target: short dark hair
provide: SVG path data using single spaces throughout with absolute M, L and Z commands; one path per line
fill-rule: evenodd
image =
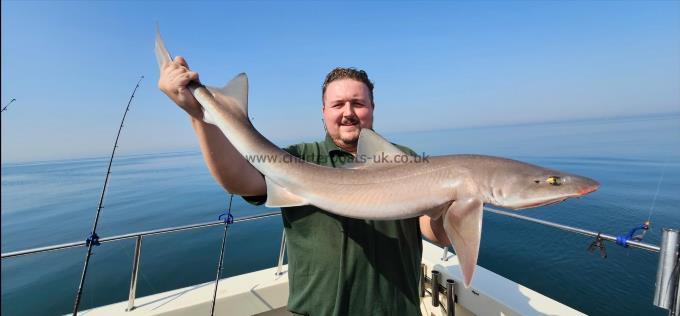
M 369 90 L 369 95 L 372 107 L 374 105 L 373 90 L 374 86 L 368 77 L 367 73 L 363 70 L 358 69 L 351 67 L 346 68 L 344 67 L 337 67 L 329 72 L 326 77 L 323 84 L 322 89 L 322 103 L 328 85 L 332 82 L 337 80 L 346 79 L 352 79 L 361 82 L 365 84 Z

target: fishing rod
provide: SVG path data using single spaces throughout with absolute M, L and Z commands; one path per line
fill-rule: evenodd
M 133 98 L 144 76 L 141 76 L 136 85 L 130 97 L 120 124 L 109 161 L 107 170 L 95 217 L 93 227 L 90 236 L 86 239 L 87 251 L 77 293 L 75 299 L 73 310 L 73 316 L 77 315 L 81 299 L 84 286 L 84 283 L 90 260 L 92 253 L 92 248 L 100 244 L 99 237 L 96 233 L 96 231 L 101 211 L 103 207 L 103 202 L 108 183 L 109 178 L 111 171 L 112 162 L 115 154 L 118 142 L 123 126 L 124 121 L 128 112 Z
M 1 109 L 0 113 L 6 111 L 9 105 L 15 101 L 17 100 L 14 98 L 12 98 L 7 105 L 6 105 Z
M 224 231 L 221 245 L 221 249 L 217 269 L 215 282 L 210 314 L 212 316 L 214 315 L 215 308 L 216 298 L 220 276 L 223 268 L 224 253 L 227 236 L 228 229 L 230 225 L 234 222 L 231 212 L 233 198 L 233 194 L 230 194 L 229 205 L 228 210 L 220 215 L 217 219 L 223 220 L 224 224 Z

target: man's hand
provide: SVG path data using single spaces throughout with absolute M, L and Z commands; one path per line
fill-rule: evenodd
M 199 120 L 203 120 L 203 114 L 200 103 L 194 97 L 191 92 L 186 86 L 191 82 L 200 83 L 198 73 L 189 70 L 188 65 L 183 57 L 177 56 L 173 61 L 166 63 L 161 67 L 158 85 L 159 89 L 165 93 L 170 99 L 178 105 L 192 117 Z

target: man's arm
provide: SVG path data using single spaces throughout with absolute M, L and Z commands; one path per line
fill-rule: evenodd
M 199 82 L 197 73 L 189 70 L 187 63 L 182 57 L 178 56 L 175 60 L 167 63 L 161 67 L 160 76 L 158 84 L 159 88 L 174 102 L 190 115 L 192 126 L 197 136 L 205 162 L 212 175 L 219 184 L 231 193 L 244 196 L 257 196 L 266 194 L 266 186 L 263 176 L 245 159 L 240 154 L 216 126 L 203 122 L 203 113 L 200 105 L 186 86 L 192 81 Z
M 443 225 L 443 216 L 441 216 L 436 220 L 426 215 L 424 215 L 419 218 L 421 232 L 423 236 L 432 242 L 440 246 L 447 246 L 451 244 L 445 232 Z

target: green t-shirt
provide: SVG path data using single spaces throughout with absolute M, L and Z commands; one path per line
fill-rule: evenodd
M 282 208 L 282 216 L 288 242 L 288 258 L 289 290 L 288 310 L 296 314 L 313 315 L 420 315 L 418 287 L 422 250 L 422 241 L 418 218 L 399 220 L 377 221 L 348 218 L 332 214 L 310 205 L 298 207 Z M 337 167 L 352 160 L 353 156 L 335 145 L 328 135 L 325 141 L 297 144 L 284 149 L 291 154 L 308 162 L 331 167 Z M 250 203 L 263 204 L 267 197 L 244 197 Z M 415 151 L 397 145 L 402 151 L 415 156 Z

